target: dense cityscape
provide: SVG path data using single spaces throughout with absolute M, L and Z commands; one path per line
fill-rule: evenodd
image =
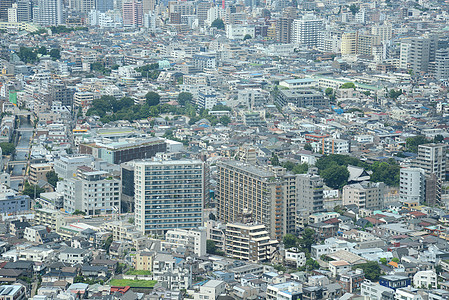
M 65 300 L 86 299 L 109 300 L 317 300 L 321 299 L 362 300 L 449 300 L 449 170 L 447 166 L 449 137 L 449 1 L 418 1 L 222 0 L 0 0 L 0 167 L 0 300 Z

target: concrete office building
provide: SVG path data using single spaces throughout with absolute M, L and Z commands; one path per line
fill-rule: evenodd
M 316 107 L 321 108 L 327 106 L 328 102 L 324 97 L 322 93 L 315 90 L 307 89 L 294 89 L 290 90 L 280 90 L 277 97 L 274 101 L 282 107 L 288 105 L 286 104 L 291 103 L 299 107 Z
M 83 166 L 89 166 L 94 161 L 94 157 L 90 155 L 73 155 L 69 156 L 63 156 L 58 159 L 54 161 L 54 169 L 58 176 L 65 179 L 74 178 L 76 175 L 76 171 L 78 167 Z
M 143 233 L 164 234 L 169 230 L 177 228 L 184 229 L 192 229 L 202 226 L 203 218 L 203 207 L 206 196 L 206 181 L 208 177 L 206 173 L 206 168 L 204 163 L 198 160 L 159 161 L 156 160 L 152 161 L 140 161 L 135 163 L 135 222 L 137 230 Z
M 112 214 L 116 212 L 120 212 L 120 191 L 121 187 L 120 180 L 110 177 L 108 173 L 103 171 L 82 171 L 77 173 L 77 178 L 73 178 L 58 182 L 58 192 L 64 195 L 64 208 L 67 212 L 72 213 L 77 210 L 84 212 L 87 215 L 97 215 Z
M 270 238 L 270 236 L 264 224 L 252 224 L 228 223 L 226 226 L 226 235 L 225 252 L 228 257 L 236 259 L 245 260 L 258 263 L 259 262 L 271 261 L 272 256 L 279 242 Z
M 137 159 L 146 159 L 154 157 L 156 153 L 165 152 L 167 148 L 167 146 L 164 140 L 159 138 L 145 138 L 141 139 L 137 138 L 130 138 L 125 141 L 106 143 L 81 144 L 79 148 L 80 154 L 89 154 L 96 158 L 99 158 L 111 164 L 118 164 Z
M 342 204 L 347 205 L 356 204 L 359 208 L 374 209 L 382 209 L 384 205 L 385 184 L 381 182 L 377 183 L 367 182 L 363 182 L 344 186 L 343 189 Z
M 281 168 L 274 168 L 270 170 L 261 169 L 253 165 L 243 163 L 239 161 L 228 160 L 217 163 L 217 188 L 216 192 L 218 219 L 225 223 L 241 222 L 244 212 L 247 212 L 251 217 L 252 221 L 266 226 L 271 238 L 281 239 L 287 233 L 295 232 L 296 207 L 297 196 L 296 191 L 296 179 L 297 175 L 289 175 L 285 174 L 285 169 Z
M 31 200 L 30 197 L 22 195 L 16 195 L 13 193 L 0 193 L 0 214 L 9 214 L 16 213 L 24 211 L 28 211 L 30 208 L 30 204 Z
M 73 98 L 74 90 L 61 83 L 56 83 L 50 86 L 50 98 L 51 104 L 52 104 L 56 102 L 60 102 L 62 106 L 70 107 L 70 109 L 73 105 Z
M 324 23 L 323 19 L 318 19 L 315 15 L 311 14 L 305 14 L 301 19 L 297 19 L 293 21 L 292 28 L 292 43 L 296 44 L 302 47 L 309 48 L 309 49 L 314 48 L 321 47 L 323 42 L 324 32 Z

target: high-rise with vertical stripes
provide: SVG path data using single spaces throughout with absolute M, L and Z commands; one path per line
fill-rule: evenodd
M 176 228 L 188 229 L 202 226 L 203 220 L 203 209 L 204 201 L 206 197 L 207 177 L 205 164 L 201 161 L 197 160 L 175 160 L 171 161 L 154 160 L 150 161 L 139 161 L 135 163 L 134 174 L 135 196 L 135 224 L 138 230 L 145 234 L 153 234 L 162 235 L 168 230 Z

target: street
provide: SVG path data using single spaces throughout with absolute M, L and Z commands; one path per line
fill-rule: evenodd
M 18 191 L 23 183 L 23 176 L 25 175 L 26 170 L 29 151 L 31 140 L 33 133 L 33 128 L 30 121 L 24 117 L 20 117 L 19 126 L 17 129 L 17 133 L 19 134 L 18 141 L 16 147 L 16 153 L 14 159 L 8 163 L 12 165 L 11 176 L 16 178 L 11 178 L 11 188 Z M 17 178 L 18 175 L 22 178 Z

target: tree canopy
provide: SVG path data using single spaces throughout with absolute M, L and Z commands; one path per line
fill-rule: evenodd
M 2 154 L 5 155 L 10 155 L 14 153 L 16 149 L 13 143 L 3 142 L 1 144 L 0 142 L 0 147 L 2 150 Z
M 225 26 L 223 20 L 218 18 L 219 19 L 216 19 L 212 22 L 211 27 L 214 27 L 218 29 L 225 29 Z
M 335 189 L 340 189 L 347 184 L 349 176 L 349 172 L 346 166 L 340 166 L 336 164 L 334 164 L 320 172 L 320 175 L 323 179 L 327 186 L 328 186 Z
M 355 89 L 356 87 L 354 83 L 352 82 L 348 82 L 343 84 L 340 86 L 340 89 L 351 89 L 349 88 Z
M 59 179 L 56 172 L 53 170 L 46 173 L 47 182 L 53 186 L 55 187 Z
M 283 242 L 285 249 L 288 249 L 294 247 L 298 247 L 299 243 L 299 240 L 295 235 L 291 234 L 286 234 L 283 238 Z
M 45 189 L 42 188 L 36 185 L 32 185 L 27 182 L 25 182 L 23 191 L 22 192 L 23 195 L 27 195 L 28 196 L 32 199 L 35 199 L 35 194 L 37 199 L 39 196 L 40 198 L 40 194 L 45 192 Z
M 406 138 L 406 147 L 407 151 L 415 153 L 419 152 L 418 151 L 418 146 L 424 144 L 431 142 L 424 136 L 420 135 L 413 137 Z
M 389 97 L 395 100 L 401 95 L 403 94 L 403 93 L 402 89 L 397 90 L 391 89 L 389 91 Z
M 150 91 L 152 92 L 148 92 L 145 96 L 148 106 L 155 106 L 159 104 L 160 102 L 160 95 L 158 93 L 154 92 Z
M 355 266 L 353 267 L 355 268 L 359 268 L 363 270 L 365 275 L 365 278 L 370 280 L 373 281 L 378 281 L 381 274 L 381 270 L 379 264 L 375 261 L 369 261 L 369 262 Z
M 182 92 L 178 94 L 177 101 L 179 105 L 184 106 L 185 106 L 186 103 L 191 103 L 193 99 L 193 95 L 190 93 L 186 92 Z

